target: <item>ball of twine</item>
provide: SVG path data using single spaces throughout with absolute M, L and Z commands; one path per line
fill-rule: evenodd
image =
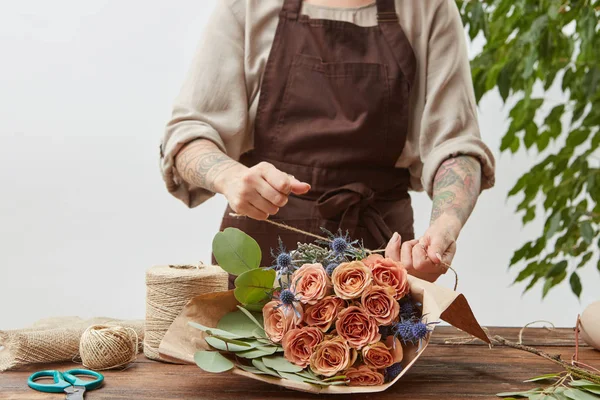
M 80 339 L 79 351 L 82 363 L 84 367 L 94 370 L 103 370 L 123 367 L 135 360 L 138 352 L 139 339 L 137 334 L 134 329 L 120 326 L 102 325 L 92 325 L 85 330 Z
M 146 278 L 147 294 L 144 345 L 144 353 L 149 359 L 161 360 L 158 350 L 161 341 L 172 323 L 180 313 L 187 302 L 197 295 L 228 290 L 228 274 L 218 266 L 201 264 L 196 266 L 188 265 L 179 265 L 157 266 L 151 268 L 147 271 Z

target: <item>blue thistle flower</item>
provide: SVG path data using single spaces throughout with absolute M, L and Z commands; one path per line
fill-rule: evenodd
M 295 289 L 291 288 L 287 289 L 282 289 L 278 296 L 274 295 L 273 298 L 279 300 L 281 304 L 279 304 L 273 308 L 277 308 L 284 307 L 286 312 L 291 310 L 295 313 L 298 318 L 302 318 L 296 306 L 300 301 L 302 295 L 298 293 L 295 293 Z
M 399 337 L 404 343 L 410 342 L 415 343 L 415 337 L 413 336 L 412 327 L 414 323 L 412 320 L 408 319 L 409 320 L 403 320 L 394 325 L 392 328 L 395 337 Z
M 285 289 L 280 293 L 279 298 L 284 305 L 292 305 L 296 298 L 295 294 L 289 289 Z
M 276 278 L 280 283 L 282 287 L 281 277 L 285 275 L 289 277 L 296 268 L 291 253 L 286 251 L 286 249 L 280 237 L 279 236 L 278 240 L 279 245 L 277 253 L 271 248 L 271 255 L 275 262 L 275 264 L 265 269 L 274 269 L 277 273 Z
M 390 381 L 397 377 L 401 372 L 403 369 L 401 363 L 396 363 L 388 367 L 387 367 L 385 371 L 385 375 L 388 381 Z
M 427 324 L 423 323 L 422 321 L 418 321 L 412 325 L 411 330 L 412 336 L 416 339 L 420 340 L 425 338 L 427 335 L 429 331 Z
M 400 303 L 400 314 L 401 318 L 408 319 L 412 317 L 415 311 L 413 303 L 410 301 L 405 301 Z
M 324 244 L 330 247 L 331 253 L 326 259 L 343 259 L 347 257 L 357 258 L 362 254 L 360 249 L 356 248 L 355 245 L 360 242 L 357 240 L 351 240 L 347 230 L 344 235 L 339 228 L 337 234 L 334 234 L 321 226 L 321 230 L 327 234 L 329 240 L 317 240 L 316 243 Z
M 331 263 L 329 264 L 328 264 L 325 270 L 326 270 L 327 275 L 331 277 L 334 270 L 340 264 L 336 263 Z
M 432 322 L 424 322 L 423 317 L 419 318 L 413 317 L 409 319 L 402 319 L 400 322 L 393 326 L 394 336 L 400 338 L 405 343 L 410 342 L 414 344 L 424 339 L 431 330 L 430 325 L 438 324 L 440 321 Z
M 333 251 L 338 254 L 344 254 L 347 249 L 349 245 L 349 244 L 344 237 L 335 237 L 331 243 L 330 246 Z

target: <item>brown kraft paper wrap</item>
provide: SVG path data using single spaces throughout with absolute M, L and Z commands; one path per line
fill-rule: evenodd
M 172 324 L 160 344 L 159 353 L 163 359 L 175 363 L 194 364 L 194 355 L 197 350 L 210 350 L 211 348 L 204 339 L 204 333 L 188 325 L 188 321 L 197 322 L 209 327 L 215 327 L 220 319 L 226 314 L 237 309 L 238 303 L 232 291 L 205 294 L 197 296 L 190 300 Z M 409 276 L 411 294 L 415 300 L 423 304 L 423 314 L 428 322 L 443 320 L 461 330 L 489 343 L 489 339 L 475 318 L 467 301 L 463 295 L 452 290 L 414 277 Z M 405 346 L 404 357 L 402 362 L 403 370 L 394 380 L 379 386 L 332 386 L 322 387 L 306 383 L 277 378 L 265 375 L 256 375 L 237 368 L 232 369 L 232 373 L 265 382 L 300 391 L 313 393 L 336 394 L 381 392 L 385 390 L 401 378 L 410 368 L 427 347 L 430 339 L 431 332 L 422 343 L 421 350 L 417 353 L 417 346 Z

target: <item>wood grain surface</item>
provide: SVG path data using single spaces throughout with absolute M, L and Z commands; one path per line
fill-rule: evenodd
M 468 338 L 465 334 L 451 327 L 437 327 L 430 345 L 421 358 L 406 376 L 385 392 L 378 393 L 342 396 L 338 395 L 333 398 L 390 400 L 395 399 L 426 400 L 497 399 L 494 394 L 501 391 L 524 390 L 535 387 L 530 383 L 522 383 L 525 379 L 546 373 L 557 372 L 557 367 L 545 360 L 532 354 L 504 347 L 495 346 L 491 349 L 478 340 L 458 345 L 446 342 Z M 105 371 L 105 383 L 101 388 L 84 394 L 86 399 L 220 399 L 228 400 L 249 399 L 315 399 L 317 395 L 296 392 L 252 380 L 233 376 L 228 373 L 220 374 L 207 373 L 192 365 L 177 365 L 154 362 L 140 355 L 135 363 L 124 371 Z M 0 373 L 0 399 L 64 399 L 64 394 L 43 394 L 29 389 L 26 383 L 29 374 L 40 369 L 54 369 L 65 370 L 79 365 L 71 363 L 35 365 L 15 371 Z M 574 330 L 565 328 L 552 331 L 541 328 L 529 328 L 524 332 L 523 343 L 551 353 L 562 354 L 563 359 L 570 360 L 574 350 Z M 600 352 L 583 345 L 580 349 L 580 360 L 600 369 Z M 492 335 L 500 335 L 512 341 L 517 340 L 520 328 L 488 328 Z

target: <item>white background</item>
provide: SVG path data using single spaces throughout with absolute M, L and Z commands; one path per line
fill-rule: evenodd
M 0 18 L 0 329 L 22 328 L 40 318 L 65 315 L 143 318 L 145 311 L 145 270 L 153 264 L 210 261 L 210 247 L 225 205 L 224 197 L 215 197 L 192 211 L 167 193 L 158 171 L 158 141 L 214 1 L 157 1 L 75 0 L 3 2 Z M 497 155 L 497 187 L 485 192 L 460 238 L 454 265 L 460 275 L 460 290 L 466 294 L 481 324 L 519 326 L 533 320 L 548 319 L 560 326 L 572 326 L 578 313 L 598 296 L 599 273 L 590 265 L 582 274 L 584 292 L 580 303 L 565 285 L 552 291 L 542 302 L 540 286 L 522 297 L 523 286 L 510 286 L 516 271 L 506 270 L 513 250 L 539 232 L 542 222 L 538 221 L 523 229 L 513 201 L 506 201 L 506 194 L 520 175 L 532 165 L 535 154 L 498 155 L 501 134 L 506 130 L 506 110 L 496 92 L 486 96 L 480 105 L 480 122 L 484 139 Z M 424 194 L 415 194 L 416 234 L 423 234 L 429 217 L 430 201 Z M 439 283 L 450 287 L 451 279 L 446 275 Z

